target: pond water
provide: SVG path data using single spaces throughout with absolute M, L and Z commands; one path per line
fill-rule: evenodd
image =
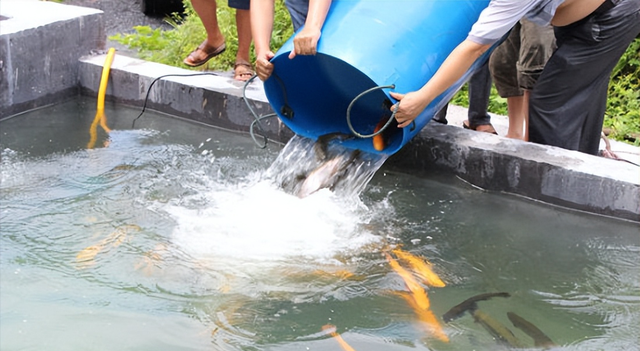
M 421 178 L 380 168 L 357 196 L 339 196 L 325 188 L 303 199 L 284 192 L 271 180 L 282 146 L 272 143 L 265 149 L 257 148 L 249 136 L 215 129 L 148 111 L 130 128 L 139 110 L 108 104 L 106 113 L 109 135 L 100 128 L 91 149 L 89 130 L 95 114 L 95 101 L 83 98 L 0 121 L 1 168 L 0 173 L 0 350 L 338 350 L 490 350 L 514 348 L 499 342 L 468 313 L 446 323 L 441 315 L 470 296 L 507 291 L 511 297 L 497 297 L 476 303 L 479 309 L 512 331 L 525 348 L 535 348 L 533 340 L 506 318 L 510 311 L 533 323 L 562 350 L 638 350 L 640 329 L 640 237 L 639 224 L 574 212 L 507 195 L 483 192 L 449 175 L 434 173 Z M 449 342 L 434 337 L 402 296 L 408 286 L 383 255 L 393 247 L 428 260 L 446 287 L 423 286 Z M 336 335 L 322 328 L 335 325 Z

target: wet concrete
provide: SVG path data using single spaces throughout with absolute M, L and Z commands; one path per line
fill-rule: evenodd
M 640 222 L 640 168 L 632 164 L 541 145 L 513 140 L 498 136 L 466 130 L 459 127 L 467 111 L 454 106 L 449 113 L 450 126 L 430 122 L 418 136 L 388 160 L 385 166 L 407 173 L 423 174 L 436 169 L 446 171 L 484 189 L 514 194 L 561 206 Z M 243 83 L 235 81 L 226 74 L 214 74 L 197 77 L 177 77 L 194 72 L 178 68 L 142 61 L 118 52 L 112 65 L 107 94 L 110 100 L 141 107 L 150 89 L 147 107 L 204 124 L 246 132 L 254 118 L 243 97 Z M 9 115 L 5 111 L 15 109 L 16 86 L 35 84 L 48 68 L 59 64 L 56 55 L 49 55 L 49 63 L 43 62 L 24 71 L 26 56 L 15 55 L 22 47 L 31 48 L 30 35 L 40 35 L 41 30 L 26 29 L 8 33 L 4 22 L 16 20 L 4 5 L 8 2 L 26 0 L 3 0 L 0 15 L 13 18 L 4 21 L 0 29 L 1 43 L 12 43 L 0 51 L 0 59 L 11 61 L 3 67 L 9 66 L 21 75 L 3 73 L 4 81 L 12 95 L 8 106 L 3 96 L 3 118 Z M 97 95 L 105 55 L 92 49 L 83 49 L 84 53 L 79 60 L 65 57 L 67 76 L 76 78 L 76 91 L 64 89 L 64 93 L 70 96 L 78 92 L 91 96 Z M 48 21 L 44 24 L 33 21 L 35 8 L 43 4 L 62 6 L 66 5 L 38 2 L 29 8 L 31 26 L 71 39 L 67 31 L 73 31 L 97 16 L 102 21 L 102 14 L 81 9 L 75 10 L 63 9 L 67 16 L 78 16 L 73 20 Z M 272 113 L 265 96 L 261 82 L 256 80 L 247 87 L 246 96 L 259 115 Z M 284 143 L 294 134 L 276 119 L 265 120 L 266 135 L 273 140 Z M 47 82 L 42 87 L 50 90 L 30 95 L 33 106 L 46 104 L 46 96 L 61 94 L 63 85 Z M 39 51 L 64 50 L 66 45 L 75 46 L 86 39 L 80 38 L 73 42 L 59 42 L 53 47 L 41 41 Z M 500 134 L 504 134 L 505 116 L 495 116 L 493 121 Z M 626 148 L 635 157 L 640 161 L 638 148 Z M 98 33 L 104 33 L 100 23 L 94 23 Z M 165 78 L 153 83 L 157 78 L 167 74 L 177 75 Z M 621 144 L 614 143 L 614 150 Z M 69 25 L 68 21 L 78 24 Z

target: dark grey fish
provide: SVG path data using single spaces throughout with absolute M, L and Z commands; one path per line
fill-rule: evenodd
M 487 300 L 493 297 L 510 297 L 510 294 L 506 292 L 497 292 L 495 293 L 486 293 L 477 295 L 470 298 L 455 306 L 445 313 L 442 318 L 444 322 L 448 322 L 459 317 L 463 315 L 465 311 L 472 311 L 477 309 L 476 302 L 480 301 Z
M 328 159 L 328 151 L 329 143 L 334 140 L 342 141 L 355 138 L 355 136 L 348 134 L 340 132 L 332 132 L 319 136 L 314 144 L 314 150 L 316 157 L 318 161 L 322 162 Z
M 516 314 L 512 312 L 508 312 L 507 315 L 509 319 L 513 324 L 516 327 L 521 330 L 528 335 L 533 338 L 535 347 L 542 347 L 546 349 L 551 348 L 557 346 L 552 340 L 537 327 L 532 323 L 528 321 Z

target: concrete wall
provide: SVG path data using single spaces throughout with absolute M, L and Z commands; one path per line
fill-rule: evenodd
M 106 40 L 102 19 L 102 12 L 98 10 L 62 5 L 54 2 L 19 0 L 2 0 L 0 7 L 0 14 L 4 19 L 0 21 L 0 119 L 17 113 L 53 103 L 78 93 L 78 73 L 79 65 L 78 58 L 96 50 L 104 49 Z
M 111 67 L 110 78 L 107 88 L 107 100 L 133 106 L 145 107 L 205 124 L 236 131 L 246 131 L 255 118 L 243 97 L 244 82 L 235 81 L 228 73 L 205 72 L 200 76 L 193 76 L 196 72 L 119 55 L 116 53 Z M 83 57 L 80 62 L 80 84 L 83 94 L 97 97 L 105 55 Z M 262 83 L 256 78 L 247 88 L 245 93 L 256 115 L 261 116 L 273 113 L 264 93 Z M 266 118 L 261 123 L 268 138 L 284 143 L 293 136 L 292 132 L 276 118 Z
M 430 123 L 417 137 L 387 161 L 386 166 L 406 172 L 425 172 L 434 168 L 443 169 L 480 188 L 523 196 L 534 200 L 588 212 L 636 221 L 640 221 L 640 168 L 632 164 L 559 148 L 524 142 L 435 123 Z

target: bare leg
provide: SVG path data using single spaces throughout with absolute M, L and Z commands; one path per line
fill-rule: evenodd
M 525 100 L 524 96 L 513 96 L 507 98 L 507 102 L 509 122 L 508 131 L 506 137 L 516 139 L 524 140 L 525 137 L 524 130 L 526 116 L 525 115 L 525 109 L 528 105 L 525 104 Z
M 197 50 L 190 54 L 190 56 L 186 59 L 193 62 L 205 59 L 207 52 L 210 52 L 219 47 L 226 41 L 219 27 L 217 17 L 217 6 L 215 0 L 192 0 L 192 5 L 200 18 L 207 33 L 207 37 L 203 44 L 204 44 L 204 50 Z
M 236 57 L 236 61 L 250 62 L 250 49 L 252 38 L 251 30 L 250 11 L 248 10 L 242 10 L 238 9 L 236 12 L 236 21 L 238 41 L 238 49 Z
M 524 90 L 524 96 L 523 94 L 524 103 L 523 101 L 524 127 L 524 141 L 529 141 L 529 99 L 531 94 L 531 90 Z
M 234 79 L 241 81 L 248 81 L 254 74 L 250 60 L 250 48 L 252 39 L 250 15 L 250 10 L 236 9 L 236 26 L 238 38 L 238 50 L 236 54 L 236 58 L 234 68 Z

